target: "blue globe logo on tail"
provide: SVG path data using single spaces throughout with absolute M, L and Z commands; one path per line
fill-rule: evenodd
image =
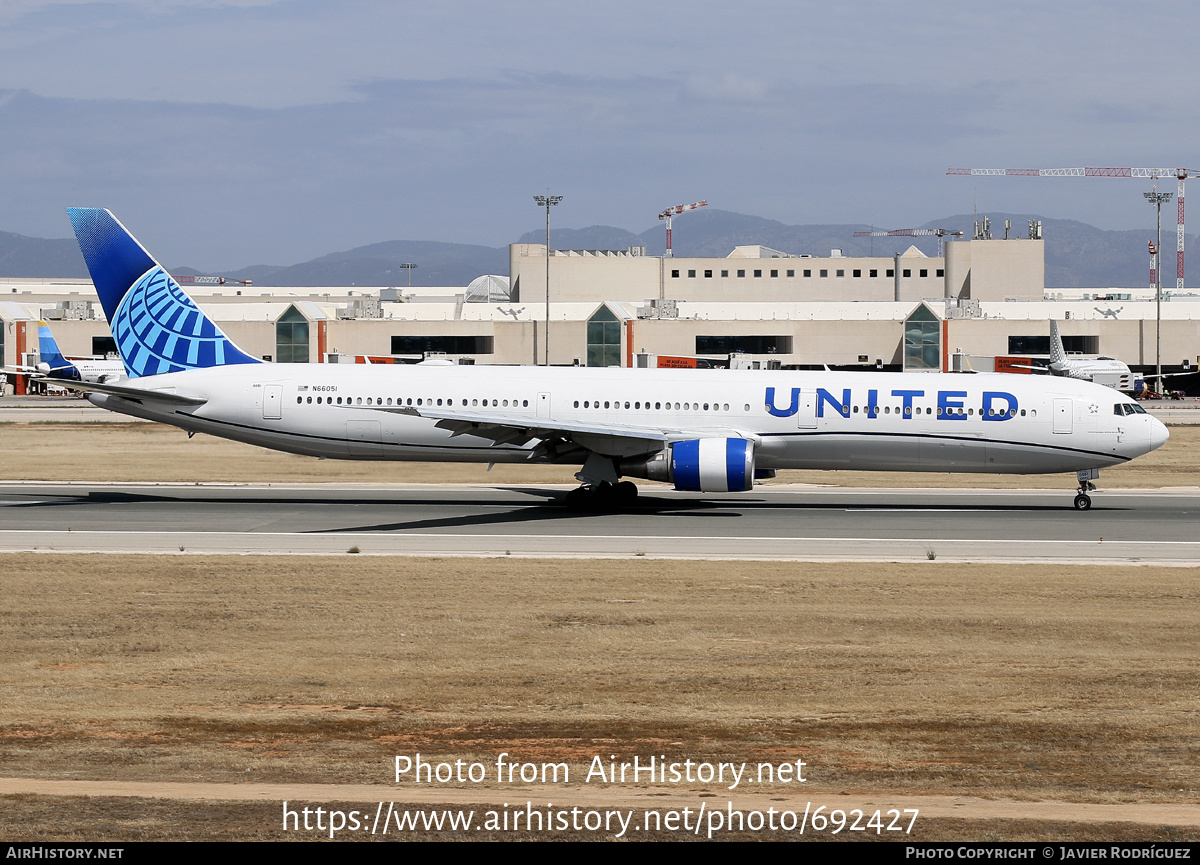
M 68 213 L 115 339 L 121 359 L 130 378 L 222 365 L 262 362 L 238 349 L 182 290 L 178 284 L 107 210 L 91 208 L 70 208 Z
M 205 316 L 174 280 L 158 265 L 144 275 L 126 292 L 110 325 L 122 359 L 130 376 L 145 376 L 234 363 L 256 362 L 233 345 L 212 321 Z

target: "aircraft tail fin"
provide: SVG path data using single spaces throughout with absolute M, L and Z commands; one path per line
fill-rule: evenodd
M 1066 360 L 1066 355 L 1060 333 L 1057 320 L 1052 319 L 1050 323 L 1050 360 L 1051 364 L 1055 364 L 1060 363 Z
M 62 354 L 46 321 L 38 321 L 39 350 L 39 367 L 43 364 L 47 366 L 49 372 L 57 374 L 61 377 L 73 378 L 79 376 L 74 367 Z M 74 376 L 69 374 L 75 372 Z
M 236 347 L 108 210 L 96 208 L 68 208 L 67 212 L 113 334 L 119 354 L 130 378 L 221 365 L 262 362 Z

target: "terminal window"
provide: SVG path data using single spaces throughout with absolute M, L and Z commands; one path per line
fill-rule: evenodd
M 807 278 L 811 277 L 812 273 L 811 269 L 805 269 L 803 272 L 803 276 Z
M 707 278 L 712 278 L 714 272 L 710 269 L 706 269 L 704 272 L 704 277 Z
M 688 272 L 688 277 L 693 279 L 696 275 L 696 270 L 694 269 L 689 269 Z
M 1046 335 L 1030 335 L 1026 336 L 1010 335 L 1008 341 L 1010 355 L 1050 355 L 1050 337 Z M 1099 335 L 1064 335 L 1062 338 L 1064 350 L 1069 353 L 1092 355 L 1099 355 Z
M 721 272 L 721 277 L 725 278 L 729 276 L 729 271 L 723 269 Z
M 114 357 L 118 355 L 115 339 L 111 336 L 92 337 L 92 352 L 93 356 Z M 2 347 L 2 335 L 0 335 L 0 347 Z
M 911 277 L 911 269 L 903 269 L 902 274 L 903 278 L 907 278 Z
M 672 269 L 671 274 L 672 278 L 679 278 L 680 276 L 680 271 L 677 269 Z
M 279 363 L 307 363 L 309 359 L 309 325 L 307 319 L 293 305 L 279 317 L 276 323 L 276 356 Z
M 920 278 L 924 278 L 928 277 L 928 269 L 920 269 L 919 274 Z
M 795 271 L 792 269 L 788 269 L 786 272 L 786 276 L 790 278 L 795 276 Z
M 827 278 L 828 276 L 828 270 L 826 269 L 821 269 L 819 272 L 820 277 L 823 278 Z
M 739 269 L 738 271 L 737 269 L 737 276 L 740 278 L 744 278 L 746 273 L 747 272 L 743 269 Z
M 940 277 L 944 277 L 944 269 L 937 269 L 936 272 L 936 276 L 940 278 Z
M 894 277 L 894 270 L 892 269 L 887 269 L 886 272 L 886 277 L 890 277 L 888 278 Z
M 862 277 L 862 273 L 861 269 L 854 269 L 852 272 L 853 277 L 858 278 Z
M 754 277 L 759 279 L 762 275 L 762 270 L 760 269 L 755 269 L 754 272 Z
M 427 352 L 440 352 L 448 354 L 493 354 L 494 336 L 450 335 L 424 336 L 394 335 L 391 338 L 391 355 L 423 355 Z
M 778 276 L 778 270 L 774 269 L 773 268 L 770 272 L 771 279 L 772 278 L 777 278 Z
M 605 305 L 601 305 L 587 322 L 587 367 L 598 367 L 620 366 L 621 358 L 621 323 L 611 310 Z
M 905 323 L 905 351 L 903 367 L 906 370 L 935 370 L 940 368 L 941 343 L 940 338 L 940 321 L 923 303 L 909 317 Z
M 845 277 L 845 273 L 844 269 L 838 269 L 836 272 L 836 277 L 841 278 Z
M 739 352 L 750 354 L 791 354 L 793 342 L 790 335 L 728 335 L 724 336 L 696 336 L 696 355 L 721 355 Z

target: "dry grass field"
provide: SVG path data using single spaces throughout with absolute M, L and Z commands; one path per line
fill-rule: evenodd
M 202 435 L 190 439 L 178 428 L 146 423 L 55 423 L 35 424 L 1 423 L 0 432 L 4 458 L 0 462 L 0 480 L 35 480 L 328 483 L 472 483 L 495 484 L 530 483 L 574 483 L 575 467 L 497 465 L 489 472 L 486 465 L 376 462 L 325 460 L 280 453 Z M 774 483 L 808 483 L 852 487 L 1073 489 L 1075 475 L 1007 475 L 825 471 L 784 471 Z M 1126 465 L 1102 471 L 1100 488 L 1200 486 L 1200 426 L 1175 426 L 1166 446 Z
M 0 557 L 0 776 L 61 779 L 388 784 L 395 753 L 494 761 L 500 751 L 528 760 L 564 760 L 581 770 L 593 754 L 749 761 L 803 759 L 809 766 L 805 795 L 957 794 L 1030 800 L 1029 820 L 919 820 L 915 839 L 1195 839 L 1197 828 L 1049 823 L 1037 819 L 1039 801 L 1197 804 L 1200 799 L 1200 573 L 1182 568 L 1075 567 L 628 561 L 536 561 L 362 557 L 236 557 L 13 554 Z M 1 799 L 8 838 L 278 838 L 278 803 L 243 805 L 10 795 Z

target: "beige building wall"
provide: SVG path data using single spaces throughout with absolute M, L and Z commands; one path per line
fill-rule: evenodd
M 1023 300 L 1042 300 L 1045 292 L 1044 241 L 1018 238 L 960 241 L 949 241 L 945 244 L 946 296 L 981 301 L 1003 301 L 1013 297 Z
M 894 260 L 889 257 L 782 257 L 666 258 L 642 256 L 593 254 L 556 250 L 550 257 L 550 302 L 607 301 L 642 303 L 651 298 L 708 302 L 891 301 L 895 296 Z M 514 288 L 514 301 L 545 303 L 546 257 L 544 244 L 511 244 L 510 249 L 510 283 Z M 901 258 L 900 300 L 917 300 L 944 295 L 944 260 L 927 258 L 912 250 Z

